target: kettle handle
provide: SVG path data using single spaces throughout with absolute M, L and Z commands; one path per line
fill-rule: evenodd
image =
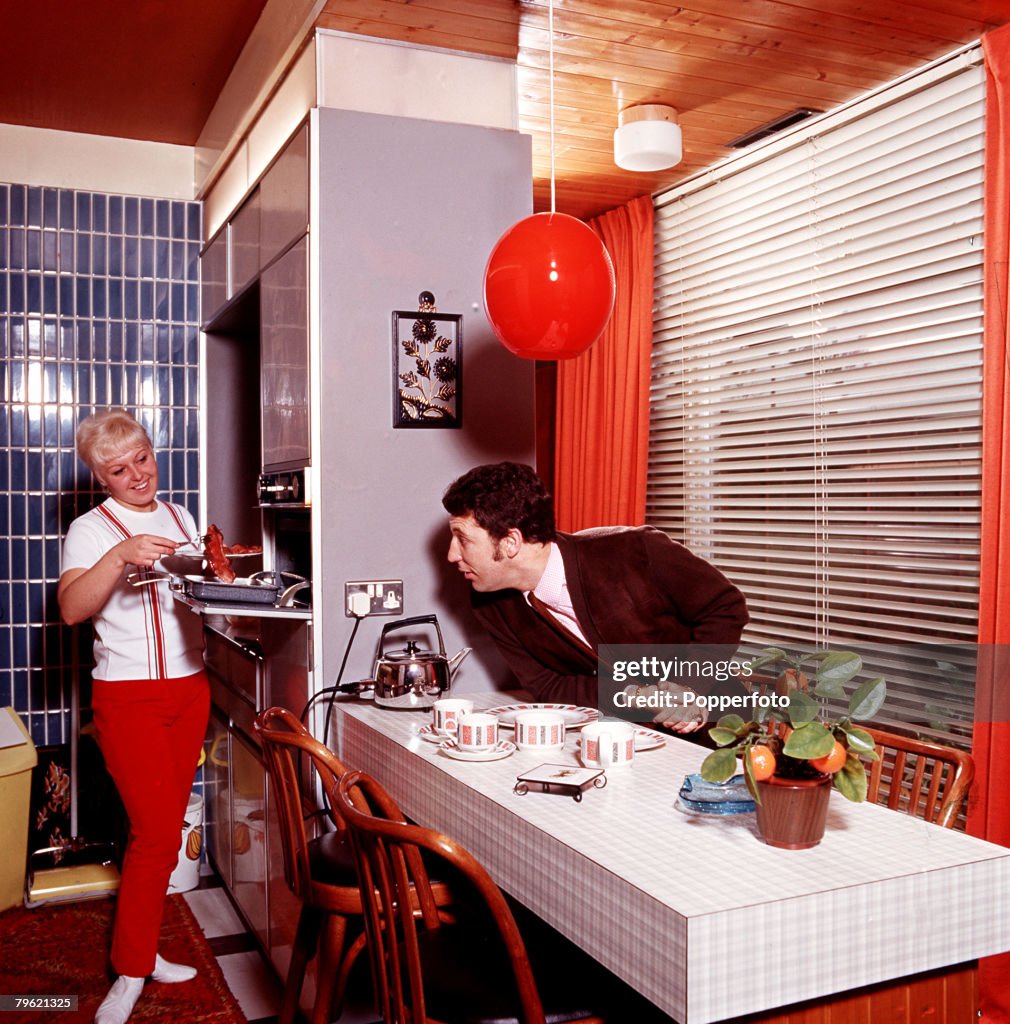
M 439 654 L 445 657 L 446 651 L 437 616 L 433 614 L 428 614 L 406 618 L 389 623 L 383 626 L 379 640 L 379 654 L 380 658 L 385 652 L 384 645 L 386 634 L 394 630 L 413 625 L 430 623 L 434 625 L 439 640 Z

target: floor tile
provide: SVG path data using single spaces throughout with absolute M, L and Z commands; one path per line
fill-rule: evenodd
M 280 1004 L 280 989 L 278 983 L 258 952 L 253 951 L 222 956 L 217 959 L 224 977 L 247 1019 L 251 1021 L 274 1016 Z
M 184 894 L 184 898 L 192 911 L 205 935 L 210 938 L 237 934 L 245 932 L 245 927 L 234 909 L 224 888 L 195 889 Z

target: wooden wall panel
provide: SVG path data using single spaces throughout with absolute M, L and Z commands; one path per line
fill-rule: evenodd
M 861 989 L 850 993 L 842 993 L 797 1005 L 733 1019 L 724 1024 L 976 1024 L 978 1000 L 977 970 L 975 963 L 971 962 Z

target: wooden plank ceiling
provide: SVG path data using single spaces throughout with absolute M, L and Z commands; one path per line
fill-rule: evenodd
M 1010 19 L 1010 0 L 639 0 L 554 0 L 556 210 L 587 218 L 685 178 L 729 155 L 726 143 L 799 107 L 827 110 L 944 55 Z M 550 209 L 549 57 L 548 0 L 328 0 L 319 26 L 517 60 L 519 127 L 533 136 L 534 208 Z M 661 103 L 677 108 L 684 138 L 684 159 L 675 169 L 647 174 L 623 171 L 613 163 L 613 134 L 621 108 L 643 103 Z
M 725 157 L 727 142 L 800 106 L 826 110 L 948 53 L 1010 19 L 1010 0 L 680 0 L 554 0 L 556 209 L 586 218 L 673 183 Z M 86 4 L 63 4 L 57 15 L 48 4 L 7 3 L 0 41 L 0 122 L 194 145 L 221 87 L 266 0 L 91 0 Z M 324 0 L 317 23 L 320 27 L 515 60 L 517 64 L 519 128 L 533 136 L 535 208 L 550 209 L 548 0 Z M 686 155 L 679 167 L 650 175 L 621 171 L 613 163 L 612 136 L 620 109 L 640 103 L 663 103 L 679 109 Z

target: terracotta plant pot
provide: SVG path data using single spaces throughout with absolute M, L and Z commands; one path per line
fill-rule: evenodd
M 817 845 L 824 835 L 832 778 L 828 776 L 812 779 L 785 779 L 775 776 L 757 783 L 760 799 L 756 805 L 757 828 L 767 845 L 785 849 L 806 849 Z

